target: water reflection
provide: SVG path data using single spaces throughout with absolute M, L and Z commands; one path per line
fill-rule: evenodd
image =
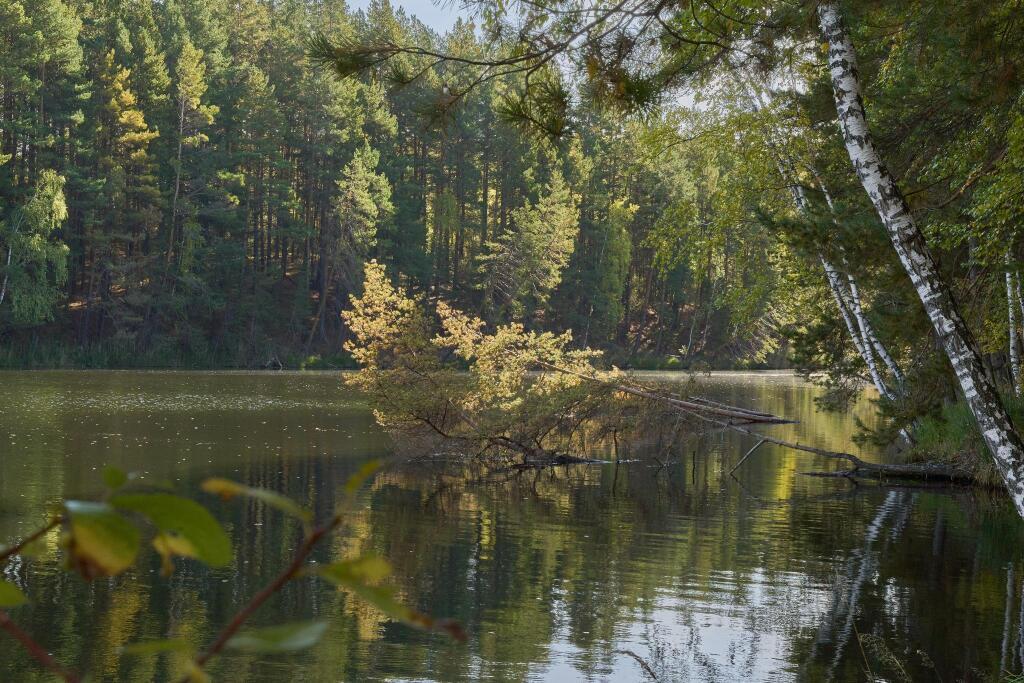
M 674 447 L 668 467 L 637 463 L 476 478 L 418 465 L 393 468 L 377 478 L 344 533 L 318 552 L 318 562 L 372 549 L 394 563 L 400 595 L 423 610 L 461 620 L 471 637 L 465 646 L 394 624 L 346 594 L 306 579 L 292 584 L 258 614 L 261 625 L 325 615 L 332 622 L 327 638 L 311 652 L 293 656 L 226 656 L 210 668 L 217 680 L 275 681 L 406 680 L 471 681 L 644 680 L 634 652 L 666 680 L 862 681 L 866 664 L 857 635 L 867 635 L 917 680 L 988 680 L 1024 666 L 1024 601 L 1020 590 L 1022 526 L 1005 500 L 978 492 L 880 488 L 798 476 L 801 471 L 834 467 L 812 456 L 764 446 L 730 478 L 727 473 L 754 441 L 752 437 L 717 432 Z M 188 493 L 208 475 L 228 476 L 285 492 L 323 513 L 333 508 L 341 482 L 367 458 L 389 453 L 389 444 L 365 409 L 332 375 L 200 373 L 1 373 L 5 402 L 0 419 L 0 537 L 14 537 L 38 523 L 45 505 L 63 492 L 84 496 L 98 490 L 99 472 L 106 463 L 137 470 Z M 236 540 L 235 564 L 216 572 L 184 561 L 170 580 L 160 579 L 156 557 L 120 579 L 89 584 L 59 572 L 56 534 L 41 559 L 7 565 L 4 574 L 24 586 L 34 602 L 15 616 L 59 657 L 110 681 L 172 680 L 184 664 L 179 654 L 119 660 L 116 649 L 126 642 L 173 635 L 204 643 L 241 603 L 279 570 L 299 538 L 298 530 L 258 504 L 212 504 Z M 801 418 L 801 424 L 771 427 L 773 434 L 823 447 L 852 449 L 853 417 L 814 413 L 814 390 L 785 375 L 726 374 L 709 379 L 709 391 L 729 402 Z M 7 639 L 0 640 L 0 681 L 46 680 Z M 877 675 L 895 676 L 880 669 L 875 652 L 866 653 Z M 861 419 L 871 419 L 867 399 L 854 409 Z

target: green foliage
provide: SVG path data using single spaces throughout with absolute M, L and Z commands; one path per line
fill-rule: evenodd
M 61 296 L 60 287 L 67 281 L 68 273 L 67 263 L 69 247 L 54 235 L 68 216 L 64 193 L 64 178 L 51 171 L 44 171 L 40 176 L 33 194 L 26 204 L 16 208 L 0 222 L 0 305 L 9 297 L 11 315 L 16 323 L 38 323 L 52 318 L 55 306 Z
M 27 602 L 27 598 L 18 586 L 6 580 L 0 580 L 0 608 L 7 608 L 16 607 Z
M 380 425 L 422 438 L 442 437 L 465 452 L 510 455 L 528 462 L 551 460 L 553 453 L 572 450 L 583 422 L 592 417 L 597 424 L 612 413 L 609 408 L 615 390 L 605 382 L 616 378 L 617 372 L 599 372 L 591 362 L 601 354 L 590 349 L 572 349 L 572 334 L 528 331 L 519 323 L 497 326 L 492 333 L 485 332 L 485 321 L 463 313 L 442 301 L 437 303 L 438 334 L 431 336 L 431 324 L 423 302 L 398 292 L 378 263 L 367 265 L 363 296 L 352 298 L 352 308 L 343 314 L 355 337 L 346 345 L 361 368 L 345 380 L 369 396 Z
M 380 153 L 366 145 L 356 152 L 352 160 L 344 170 L 343 179 L 338 182 L 339 188 L 338 211 L 341 218 L 345 236 L 350 242 L 356 254 L 365 256 L 370 253 L 376 242 L 378 226 L 392 214 L 391 191 L 387 178 L 374 170 L 379 163 Z
M 165 576 L 173 572 L 172 556 L 193 558 L 215 568 L 231 562 L 231 541 L 213 515 L 199 503 L 167 493 L 123 491 L 137 484 L 137 477 L 108 466 L 102 476 L 109 490 L 120 491 L 103 502 L 65 500 L 62 516 L 33 535 L 38 538 L 60 523 L 68 567 L 88 579 L 115 576 L 129 570 L 139 554 L 141 533 L 134 522 L 142 518 L 157 529 L 152 545 L 161 557 Z M 190 680 L 208 680 L 202 666 L 223 648 L 268 655 L 308 649 L 322 638 L 328 626 L 326 621 L 296 623 L 239 631 L 242 624 L 268 596 L 299 576 L 314 574 L 348 590 L 392 618 L 420 628 L 442 631 L 462 640 L 465 636 L 456 623 L 435 619 L 404 606 L 391 589 L 380 582 L 391 574 L 390 566 L 384 559 L 369 554 L 325 565 L 307 562 L 315 545 L 342 525 L 347 508 L 338 510 L 314 529 L 312 514 L 282 494 L 215 477 L 202 483 L 203 490 L 229 500 L 241 495 L 254 498 L 302 522 L 304 538 L 289 566 L 231 620 L 215 643 L 205 653 L 187 664 Z M 195 653 L 195 645 L 185 639 L 173 638 L 128 644 L 119 649 L 122 656 L 140 656 L 171 652 Z M 381 462 L 373 460 L 362 465 L 344 484 L 346 507 L 359 488 L 380 469 Z M 28 601 L 24 593 L 12 582 L 0 581 L 0 608 L 16 607 Z M 27 557 L 32 544 L 22 544 L 4 552 L 3 559 L 16 552 Z M 32 640 L 30 650 L 43 651 Z M 52 670 L 52 661 L 39 661 Z
M 292 500 L 273 491 L 260 488 L 249 487 L 230 480 L 219 478 L 211 478 L 204 481 L 202 485 L 202 490 L 219 496 L 224 500 L 228 500 L 240 495 L 250 497 L 260 501 L 303 522 L 308 525 L 312 520 L 312 513 L 298 505 Z
M 102 475 L 104 484 L 111 490 L 115 490 L 120 488 L 128 482 L 128 474 L 117 468 L 108 466 L 103 469 Z
M 169 559 L 174 555 L 196 558 L 211 566 L 218 567 L 227 565 L 231 559 L 231 543 L 229 537 L 206 509 L 193 501 L 169 494 L 159 493 L 141 493 L 137 494 L 122 494 L 112 497 L 110 502 L 115 508 L 140 513 L 156 526 L 159 532 L 153 543 L 163 559 L 165 573 L 169 574 L 173 570 Z
M 354 560 L 338 562 L 316 568 L 316 574 L 323 579 L 340 587 L 348 590 L 372 605 L 392 619 L 420 629 L 442 631 L 459 640 L 465 640 L 465 635 L 456 623 L 445 620 L 438 620 L 408 607 L 398 600 L 392 587 L 377 585 L 391 574 L 391 568 L 385 560 L 371 556 L 364 556 Z
M 66 501 L 64 505 L 68 519 L 67 528 L 63 541 L 68 553 L 68 564 L 86 579 L 120 574 L 134 563 L 140 544 L 140 534 L 137 528 L 124 518 L 110 504 L 85 501 Z
M 500 306 L 506 306 L 514 316 L 521 316 L 532 306 L 544 304 L 561 281 L 562 273 L 573 251 L 578 230 L 579 213 L 576 202 L 560 173 L 555 172 L 536 204 L 527 203 L 512 213 L 512 228 L 487 245 L 487 250 L 480 258 L 480 266 L 483 271 L 487 290 Z
M 962 402 L 946 403 L 922 416 L 917 421 L 914 432 L 915 442 L 911 455 L 917 460 L 938 460 L 956 463 L 965 469 L 974 473 L 977 480 L 995 487 L 1001 486 L 1001 480 L 987 453 L 986 446 L 971 412 Z M 1024 401 L 1021 397 L 1003 394 L 1003 401 L 1015 424 L 1024 424 Z
M 51 171 L 66 179 L 67 218 L 46 235 L 54 248 L 44 268 L 20 263 L 14 250 L 7 299 L 0 302 L 1 363 L 6 366 L 298 367 L 314 356 L 322 368 L 348 365 L 338 348 L 350 336 L 339 316 L 349 295 L 360 292 L 363 264 L 372 257 L 386 265 L 393 283 L 430 296 L 441 296 L 496 323 L 519 320 L 530 330 L 573 330 L 577 343 L 613 350 L 625 363 L 643 355 L 668 356 L 689 342 L 690 323 L 711 309 L 711 329 L 701 350 L 721 364 L 769 356 L 746 351 L 753 341 L 727 345 L 729 334 L 746 331 L 753 308 L 773 296 L 774 281 L 730 256 L 729 271 L 744 274 L 719 290 L 731 303 L 723 306 L 706 292 L 698 303 L 684 274 L 658 269 L 647 238 L 680 181 L 678 134 L 686 118 L 672 106 L 646 109 L 652 117 L 642 124 L 603 111 L 609 106 L 643 107 L 659 80 L 655 70 L 636 75 L 588 46 L 590 72 L 582 88 L 551 62 L 530 72 L 479 80 L 473 69 L 435 65 L 429 55 L 399 49 L 413 42 L 475 60 L 497 55 L 518 59 L 529 49 L 463 21 L 442 37 L 385 2 L 356 15 L 341 3 L 269 5 L 181 0 L 160 4 L 65 5 L 59 0 L 7 0 L 1 9 L 9 55 L 0 71 L 0 89 L 13 103 L 0 125 L 0 191 L 6 207 L 24 207 Z M 534 16 L 529 30 L 561 31 L 568 27 Z M 7 241 L 8 216 L 0 212 L 0 258 Z M 778 336 L 770 322 L 757 338 Z M 347 77 L 319 68 L 324 59 Z
M 310 648 L 321 640 L 327 629 L 328 623 L 324 621 L 313 621 L 278 625 L 242 632 L 233 637 L 227 644 L 227 648 L 240 651 L 267 654 L 291 652 Z

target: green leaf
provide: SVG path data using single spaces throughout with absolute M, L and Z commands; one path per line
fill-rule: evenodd
M 304 523 L 309 523 L 312 519 L 312 513 L 299 505 L 289 498 L 278 493 L 266 489 L 250 487 L 227 479 L 219 478 L 211 478 L 204 481 L 201 486 L 203 491 L 217 495 L 226 500 L 242 495 L 256 499 L 289 515 L 299 519 Z
M 137 642 L 123 646 L 120 651 L 122 655 L 143 655 L 175 651 L 175 652 L 190 651 L 193 649 L 190 643 L 181 638 L 172 638 Z
M 392 570 L 388 562 L 377 555 L 367 554 L 354 559 L 337 562 L 319 567 L 316 573 L 338 583 L 345 580 L 352 580 L 367 583 L 377 583 L 390 576 Z
M 346 482 L 344 486 L 346 493 L 351 494 L 358 490 L 366 481 L 381 468 L 383 463 L 378 459 L 374 459 L 361 466 Z
M 17 585 L 4 580 L 0 580 L 0 607 L 5 608 L 15 607 L 27 602 L 27 598 Z
M 170 576 L 174 571 L 173 557 L 177 556 L 181 557 L 198 558 L 198 553 L 192 543 L 182 536 L 160 532 L 153 538 L 152 545 L 161 557 L 161 575 L 165 577 Z
M 87 579 L 115 575 L 124 571 L 133 563 L 139 548 L 139 531 L 106 503 L 79 501 L 67 501 L 63 504 L 69 516 L 68 532 L 64 540 L 70 554 L 70 560 L 74 569 Z
M 348 589 L 392 619 L 421 629 L 445 632 L 457 640 L 464 641 L 467 637 L 459 624 L 450 620 L 439 620 L 410 608 L 397 599 L 394 588 L 388 586 L 370 585 L 390 574 L 390 566 L 383 560 L 374 556 L 365 556 L 352 560 L 338 562 L 316 568 L 312 571 L 322 578 L 334 584 Z
M 128 475 L 121 469 L 112 466 L 108 466 L 104 468 L 102 475 L 104 483 L 109 489 L 114 490 L 121 488 L 128 480 Z
M 289 652 L 308 648 L 316 644 L 323 636 L 327 629 L 328 625 L 326 621 L 312 621 L 287 624 L 252 630 L 238 634 L 228 641 L 226 647 L 233 649 L 259 653 L 270 653 Z
M 231 560 L 232 554 L 231 541 L 221 526 L 203 506 L 193 501 L 166 493 L 147 493 L 143 494 L 124 494 L 113 497 L 110 502 L 118 508 L 137 512 L 146 517 L 164 534 L 178 541 L 185 541 L 188 547 L 179 542 L 165 544 L 165 548 L 174 554 L 192 556 L 214 567 L 226 566 Z

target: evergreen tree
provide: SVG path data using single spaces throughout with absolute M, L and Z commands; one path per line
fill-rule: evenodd
M 513 212 L 511 228 L 487 245 L 487 252 L 480 257 L 481 267 L 485 273 L 486 296 L 501 308 L 506 308 L 517 317 L 534 312 L 537 307 L 545 305 L 551 294 L 561 281 L 562 273 L 572 255 L 579 226 L 579 213 L 576 200 L 559 172 L 555 172 L 535 204 L 527 203 Z

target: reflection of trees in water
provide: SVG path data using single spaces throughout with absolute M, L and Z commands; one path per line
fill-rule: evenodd
M 686 660 L 702 680 L 729 676 L 719 671 L 724 656 L 728 671 L 756 672 L 763 657 L 760 633 L 774 631 L 787 638 L 799 635 L 800 619 L 772 614 L 780 605 L 798 615 L 808 582 L 786 576 L 799 552 L 789 544 L 796 535 L 767 533 L 766 526 L 791 522 L 788 510 L 752 510 L 744 498 L 719 491 L 717 477 L 707 477 L 716 464 L 701 458 L 695 471 L 689 461 L 667 475 L 643 466 L 591 468 L 526 473 L 465 486 L 453 481 L 423 483 L 399 474 L 388 475 L 390 486 L 422 487 L 422 508 L 414 499 L 397 520 L 395 508 L 374 510 L 375 524 L 383 535 L 407 533 L 397 545 L 436 544 L 440 539 L 409 522 L 427 513 L 424 528 L 475 528 L 474 536 L 439 541 L 470 545 L 457 551 L 466 557 L 465 572 L 445 583 L 468 587 L 477 602 L 467 624 L 471 631 L 504 633 L 505 650 L 490 652 L 526 664 L 548 661 L 550 642 L 563 639 L 582 649 L 577 665 L 585 671 L 600 671 L 621 625 L 652 618 L 653 611 L 668 602 L 685 646 Z M 413 548 L 404 557 L 399 573 L 412 578 L 437 574 L 420 562 L 432 554 Z M 711 618 L 727 623 L 731 641 L 705 648 L 702 619 Z M 771 543 L 771 552 L 759 553 L 752 546 Z M 725 576 L 730 585 L 715 585 L 714 575 Z
M 813 658 L 819 645 L 835 642 L 834 653 L 826 672 L 826 680 L 834 680 L 836 669 L 843 657 L 855 627 L 854 622 L 857 616 L 859 601 L 866 582 L 876 574 L 879 564 L 878 554 L 882 551 L 875 549 L 874 545 L 889 518 L 896 517 L 888 539 L 891 543 L 898 541 L 898 535 L 904 524 L 913 500 L 905 491 L 890 491 L 879 508 L 875 517 L 866 529 L 862 546 L 853 553 L 845 565 L 842 576 L 838 577 L 833 592 L 832 601 L 820 626 L 811 654 Z
M 1005 574 L 1005 554 L 994 549 L 1020 538 L 1017 529 L 968 528 L 961 503 L 935 496 L 863 489 L 840 500 L 810 498 L 787 505 L 766 505 L 724 481 L 722 461 L 703 450 L 694 459 L 688 449 L 679 463 L 663 470 L 637 463 L 489 475 L 477 468 L 441 470 L 423 465 L 387 471 L 378 477 L 344 535 L 317 556 L 320 561 L 371 549 L 391 560 L 402 597 L 423 610 L 461 620 L 473 637 L 469 648 L 389 623 L 337 591 L 299 580 L 258 616 L 264 624 L 328 615 L 333 621 L 325 642 L 300 658 L 267 660 L 231 655 L 212 671 L 226 680 L 273 681 L 302 673 L 311 680 L 409 678 L 521 680 L 568 656 L 580 677 L 637 676 L 637 665 L 616 652 L 624 642 L 648 659 L 660 649 L 668 680 L 755 680 L 781 656 L 792 665 L 845 681 L 861 669 L 852 626 L 889 624 L 887 637 L 905 629 L 904 640 L 948 644 L 957 631 L 926 633 L 932 622 L 948 618 L 945 604 L 927 604 L 937 592 L 967 600 L 966 621 L 991 616 L 994 627 L 963 641 L 991 671 L 1003 652 L 1011 664 L 1021 656 L 1017 588 Z M 177 635 L 204 642 L 227 615 L 278 569 L 294 547 L 299 531 L 262 505 L 240 501 L 215 509 L 228 522 L 239 550 L 237 563 L 229 572 L 214 572 L 186 562 L 168 583 L 144 571 L 130 577 L 132 601 L 112 600 L 113 585 L 91 584 L 30 568 L 17 570 L 35 594 L 47 595 L 47 606 L 28 613 L 31 629 L 68 662 L 94 661 L 114 681 L 166 680 L 181 665 L 173 658 L 125 660 L 116 669 L 107 659 L 123 641 Z M 357 465 L 337 458 L 256 459 L 242 466 L 241 480 L 288 494 L 324 514 L 334 506 L 336 490 Z M 760 477 L 752 485 L 775 496 L 788 473 L 776 471 L 787 462 L 773 456 L 746 474 Z M 16 663 L 0 662 L 0 680 L 24 680 Z M 847 556 L 840 583 L 829 580 L 837 550 Z M 957 670 L 966 670 L 948 653 L 932 652 Z M 828 618 L 819 624 L 815 603 L 821 602 Z M 663 624 L 660 634 L 641 630 L 644 624 Z M 814 644 L 823 630 L 835 645 Z M 892 585 L 896 599 L 880 596 Z M 844 552 L 854 536 L 860 546 Z
M 865 666 L 872 666 L 876 674 L 908 675 L 914 680 L 932 680 L 938 672 L 947 680 L 998 680 L 1001 670 L 1019 670 L 1014 660 L 1016 648 L 1024 642 L 1021 633 L 1013 630 L 1016 602 L 1024 599 L 1013 580 L 1013 568 L 1019 560 L 1013 548 L 1020 547 L 1020 527 L 1003 526 L 1001 513 L 984 520 L 989 505 L 984 496 L 932 494 L 922 491 L 892 490 L 876 508 L 870 523 L 864 529 L 860 546 L 851 550 L 833 581 L 831 595 L 801 661 L 801 677 L 805 680 L 851 680 L 863 675 Z

